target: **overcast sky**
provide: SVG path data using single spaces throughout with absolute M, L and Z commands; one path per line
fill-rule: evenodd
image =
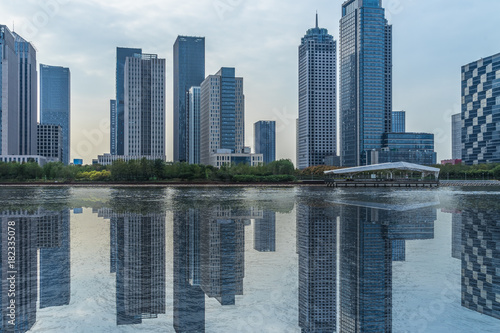
M 0 23 L 11 27 L 15 22 L 15 31 L 36 45 L 38 63 L 69 67 L 72 74 L 72 158 L 84 158 L 87 164 L 99 154 L 109 152 L 109 100 L 115 97 L 115 58 L 117 46 L 142 48 L 145 53 L 156 53 L 167 60 L 167 161 L 172 159 L 173 106 L 172 49 L 177 35 L 206 36 L 206 75 L 213 74 L 222 66 L 236 68 L 236 75 L 244 77 L 244 91 L 246 98 L 246 145 L 253 146 L 253 123 L 259 120 L 277 120 L 277 158 L 295 159 L 295 119 L 297 115 L 297 48 L 307 29 L 313 27 L 315 13 L 318 9 L 320 26 L 327 28 L 337 41 L 342 0 L 279 1 L 275 0 L 105 0 L 1 0 L 0 5 Z M 462 65 L 500 52 L 500 35 L 498 31 L 498 14 L 500 10 L 500 0 L 438 0 L 428 1 L 406 0 L 385 0 L 386 15 L 393 27 L 393 110 L 407 110 L 407 131 L 434 132 L 439 160 L 451 157 L 451 114 L 460 112 L 460 71 Z

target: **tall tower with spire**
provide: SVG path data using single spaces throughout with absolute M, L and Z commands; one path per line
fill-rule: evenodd
M 299 48 L 299 106 L 297 150 L 297 164 L 299 169 L 304 169 L 311 166 L 326 164 L 327 159 L 337 155 L 336 124 L 336 42 L 332 35 L 328 34 L 328 29 L 319 28 L 318 16 L 316 12 L 316 27 L 308 30 L 306 34 L 302 39 Z

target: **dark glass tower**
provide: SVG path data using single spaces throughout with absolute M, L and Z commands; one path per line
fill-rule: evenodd
M 40 123 L 50 125 L 57 125 L 61 126 L 62 132 L 62 157 L 61 162 L 68 165 L 70 161 L 70 83 L 70 72 L 69 68 L 44 65 L 40 63 Z
M 254 145 L 256 154 L 263 154 L 263 162 L 266 164 L 270 163 L 276 160 L 276 121 L 259 121 L 254 124 Z
M 316 27 L 309 29 L 302 39 L 299 48 L 299 106 L 297 150 L 297 159 L 298 168 L 302 169 L 312 166 L 325 164 L 325 157 L 337 156 L 336 113 L 336 102 L 337 98 L 336 91 L 337 64 L 336 59 L 336 42 L 327 29 L 319 28 L 316 15 Z
M 357 166 L 366 164 L 366 154 L 369 150 L 382 148 L 382 133 L 391 132 L 392 90 L 392 26 L 387 23 L 381 0 L 348 0 L 342 6 L 342 17 L 340 21 L 340 124 L 341 158 L 342 166 Z
M 188 127 L 186 123 L 188 117 L 186 105 L 186 94 L 192 86 L 200 86 L 205 77 L 205 37 L 200 37 L 178 36 L 174 44 L 173 50 L 174 54 L 174 146 L 174 161 L 187 161 L 188 150 L 187 141 L 188 140 L 187 131 Z
M 115 129 L 110 131 L 115 133 L 116 137 L 115 141 L 115 147 L 111 146 L 111 155 L 125 155 L 125 66 L 127 57 L 132 57 L 135 55 L 142 54 L 142 50 L 135 48 L 123 48 L 117 47 L 116 64 L 116 120 L 110 122 L 115 124 Z M 113 140 L 111 140 L 112 144 Z

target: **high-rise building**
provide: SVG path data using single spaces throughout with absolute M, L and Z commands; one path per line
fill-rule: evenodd
M 186 103 L 187 113 L 187 140 L 186 144 L 187 150 L 187 161 L 191 164 L 200 164 L 200 87 L 191 87 L 187 93 Z
M 402 133 L 406 132 L 406 112 L 404 111 L 392 111 L 392 130 L 390 130 L 394 133 Z
M 276 160 L 276 121 L 259 121 L 254 124 L 254 140 L 255 154 L 263 154 L 263 162 L 266 164 L 270 163 Z
M 45 157 L 50 160 L 55 161 L 62 162 L 63 152 L 63 133 L 62 129 L 60 125 L 38 124 L 37 128 L 37 147 L 38 145 L 37 155 Z
M 116 137 L 117 129 L 117 105 L 116 100 L 110 100 L 110 149 L 111 155 L 116 155 L 117 143 L 117 135 Z
M 19 104 L 19 96 L 18 58 L 16 54 L 15 38 L 6 25 L 0 25 L 0 92 L 1 96 L 0 103 L 0 155 L 19 155 L 19 120 L 18 116 Z
M 468 165 L 486 163 L 496 163 L 500 162 L 500 129 L 497 127 L 498 119 L 496 112 L 500 105 L 500 90 L 497 89 L 497 82 L 500 78 L 500 53 L 462 66 L 462 109 L 461 113 L 462 125 L 462 160 Z
M 215 75 L 210 75 L 201 83 L 200 104 L 200 160 L 202 164 L 219 167 L 224 164 L 232 164 L 247 163 L 252 165 L 256 165 L 262 162 L 262 154 L 250 154 L 244 145 L 245 130 L 244 126 L 245 104 L 243 90 L 243 78 L 235 76 L 235 68 L 222 67 Z
M 461 113 L 457 113 L 459 114 L 452 115 L 452 159 L 462 159 L 462 126 Z
M 139 54 L 135 56 L 126 58 L 124 70 L 124 77 L 125 81 L 124 90 L 124 155 L 133 156 L 148 156 L 165 160 L 165 59 L 159 59 L 156 54 Z
M 174 161 L 188 161 L 188 147 L 186 144 L 188 137 L 187 129 L 188 111 L 186 104 L 186 93 L 191 87 L 200 86 L 205 77 L 205 37 L 200 37 L 178 36 L 173 46 L 174 58 L 174 131 Z
M 114 150 L 111 146 L 111 155 L 125 155 L 125 119 L 124 115 L 125 113 L 125 64 L 127 57 L 132 57 L 135 55 L 142 54 L 142 50 L 135 48 L 125 48 L 117 47 L 116 56 L 116 107 L 115 120 L 110 122 L 115 125 L 115 129 L 111 130 L 112 134 L 114 131 L 116 138 L 110 142 L 115 142 L 116 146 Z
M 18 117 L 19 125 L 19 155 L 35 155 L 37 151 L 37 93 L 37 78 L 36 51 L 32 44 L 14 32 L 12 33 L 15 38 L 15 48 L 18 58 L 19 110 Z
M 60 161 L 67 165 L 70 163 L 70 118 L 71 120 L 70 104 L 71 84 L 69 68 L 40 64 L 40 123 L 58 125 L 62 128 L 62 156 Z
M 276 212 L 270 211 L 263 211 L 263 219 L 255 219 L 254 226 L 254 250 L 261 252 L 276 252 Z
M 385 18 L 385 11 L 380 0 L 363 1 L 359 0 L 350 0 L 344 2 L 342 6 L 342 17 L 340 21 L 340 106 L 339 111 L 342 166 L 357 166 L 366 164 L 366 153 L 373 149 L 378 149 L 382 147 L 382 137 L 383 133 L 391 132 L 392 90 L 392 27 Z
M 318 16 L 316 16 L 316 27 L 308 30 L 306 34 L 302 39 L 299 48 L 299 109 L 297 151 L 298 159 L 297 164 L 299 169 L 303 169 L 312 166 L 325 164 L 325 158 L 337 155 L 336 126 L 336 42 L 331 34 L 330 36 L 327 29 L 319 28 L 318 23 Z

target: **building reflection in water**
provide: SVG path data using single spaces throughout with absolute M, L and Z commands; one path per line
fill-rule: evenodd
M 432 239 L 434 236 L 434 222 L 437 217 L 435 207 L 436 203 L 408 206 L 389 205 L 364 202 L 337 202 L 331 207 L 316 207 L 300 203 L 297 208 L 299 269 L 299 325 L 304 333 L 325 332 L 392 332 L 392 261 L 405 261 L 405 240 Z M 337 290 L 339 290 L 339 323 L 340 327 L 336 327 L 337 319 Z M 336 270 L 338 257 L 340 272 Z M 339 288 L 335 285 L 338 277 Z M 337 232 L 341 238 L 336 239 Z
M 40 269 L 40 308 L 68 305 L 70 300 L 70 283 L 69 210 L 57 211 L 50 211 L 39 209 L 34 212 L 22 211 L 5 211 L 0 213 L 1 229 L 1 255 L 0 264 L 2 275 L 2 280 L 0 293 L 1 297 L 2 313 L 0 325 L 2 332 L 26 332 L 36 323 L 36 305 L 38 294 L 38 269 Z M 10 284 L 6 281 L 14 275 L 15 277 L 15 293 L 9 292 Z M 13 301 L 15 305 L 15 319 L 9 316 L 11 312 L 9 306 Z M 15 234 L 15 251 L 9 248 L 13 239 L 8 239 Z M 40 249 L 40 267 L 38 267 L 38 249 Z M 12 252 L 15 252 L 15 260 L 12 262 Z
M 110 258 L 110 272 L 116 273 L 116 321 L 118 325 L 141 324 L 143 319 L 157 318 L 158 314 L 164 314 L 166 293 L 165 284 L 165 214 L 150 213 L 146 214 L 128 213 L 117 213 L 110 209 L 98 209 L 98 216 L 110 220 L 110 235 L 111 239 Z

